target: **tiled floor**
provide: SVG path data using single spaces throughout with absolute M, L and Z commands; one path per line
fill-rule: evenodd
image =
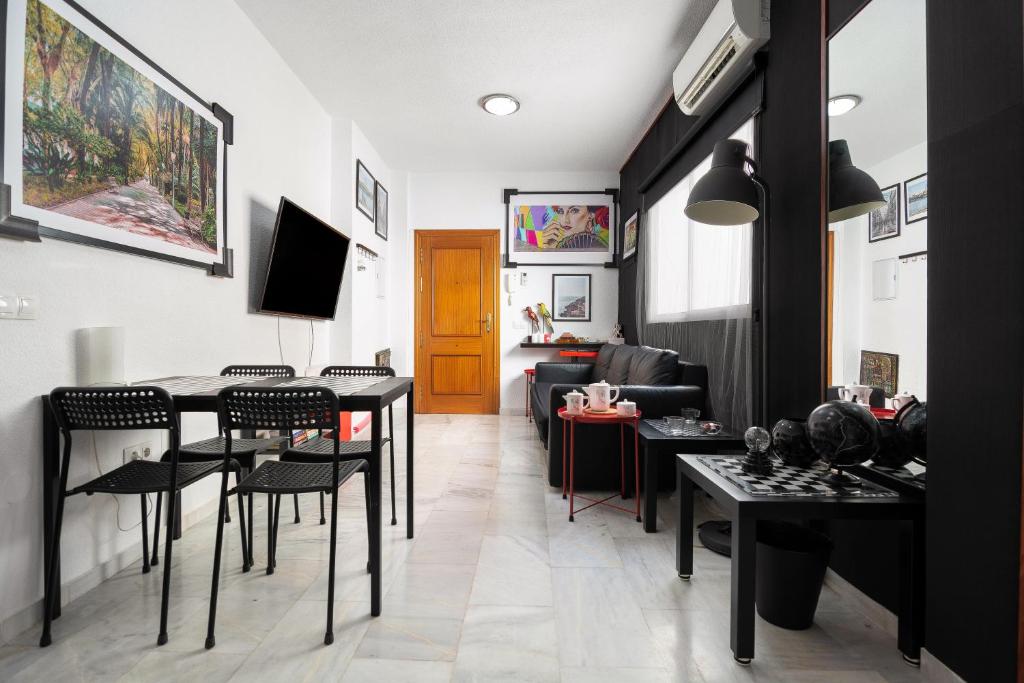
M 316 496 L 305 496 L 303 524 L 291 524 L 289 503 L 283 509 L 276 574 L 265 576 L 265 512 L 256 510 L 256 570 L 242 575 L 234 523 L 226 529 L 225 567 L 219 602 L 216 649 L 204 650 L 214 524 L 212 517 L 187 531 L 175 550 L 170 643 L 156 647 L 161 571 L 143 577 L 137 564 L 66 607 L 55 625 L 53 647 L 37 649 L 38 628 L 0 648 L 0 680 L 253 681 L 335 680 L 352 681 L 616 681 L 824 681 L 842 683 L 921 680 L 918 672 L 903 663 L 893 640 L 829 589 L 823 592 L 814 628 L 803 632 L 789 632 L 757 620 L 757 657 L 749 668 L 736 665 L 728 648 L 729 562 L 699 547 L 695 552 L 696 574 L 688 584 L 675 577 L 672 505 L 662 504 L 661 532 L 647 535 L 629 516 L 606 509 L 586 510 L 570 525 L 564 500 L 543 481 L 543 453 L 533 426 L 520 417 L 422 416 L 417 418 L 416 539 L 405 539 L 402 499 L 399 503 L 399 526 L 384 526 L 384 615 L 370 618 L 362 483 L 353 481 L 343 490 L 334 645 L 323 647 L 327 564 L 326 527 L 317 525 Z M 399 448 L 399 492 L 404 491 L 403 456 Z

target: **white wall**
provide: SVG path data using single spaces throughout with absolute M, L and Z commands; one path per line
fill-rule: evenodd
M 502 189 L 517 188 L 524 191 L 597 190 L 618 186 L 618 175 L 613 172 L 585 173 L 517 173 L 513 172 L 473 173 L 446 172 L 442 173 L 410 173 L 408 184 L 408 239 L 405 266 L 408 273 L 413 270 L 411 231 L 423 229 L 502 229 L 505 223 L 505 210 Z M 501 413 L 523 414 L 525 407 L 525 384 L 523 370 L 540 361 L 557 359 L 557 354 L 547 350 L 523 350 L 518 345 L 529 332 L 522 309 L 542 301 L 551 306 L 552 273 L 588 273 L 592 275 L 592 321 L 588 323 L 554 323 L 556 335 L 565 332 L 606 340 L 617 320 L 618 296 L 618 270 L 599 267 L 545 267 L 502 268 L 500 306 L 501 335 L 500 340 Z M 412 278 L 399 285 L 402 289 L 395 303 L 401 302 L 404 320 L 413 321 Z M 505 274 L 527 272 L 528 283 L 514 295 L 510 306 L 505 288 Z M 405 328 L 411 331 L 406 341 L 406 358 L 413 359 L 411 323 Z
M 393 170 L 382 158 L 354 121 L 344 117 L 335 117 L 333 124 L 332 164 L 335 171 L 331 212 L 333 224 L 351 236 L 350 257 L 343 284 L 337 319 L 331 324 L 332 352 L 331 363 L 342 364 L 373 365 L 375 352 L 388 347 L 392 348 L 392 365 L 400 375 L 411 373 L 412 369 L 405 356 L 406 329 L 411 323 L 397 315 L 395 297 L 407 275 L 403 271 L 407 247 L 406 194 L 407 174 Z M 388 191 L 389 203 L 388 240 L 376 235 L 374 223 L 355 206 L 355 169 L 357 160 L 361 161 L 375 178 Z M 383 259 L 386 277 L 385 298 L 378 298 L 374 266 L 368 263 L 365 271 L 357 269 L 356 243 L 366 245 Z
M 923 259 L 898 262 L 897 295 L 895 299 L 874 301 L 872 297 L 872 262 L 927 249 L 927 219 L 905 225 L 905 200 L 903 182 L 927 171 L 927 146 L 922 144 L 899 153 L 872 167 L 865 169 L 883 188 L 899 183 L 901 196 L 900 211 L 901 235 L 897 237 L 868 244 L 868 220 L 866 216 L 844 222 L 835 226 L 835 292 L 832 384 L 858 382 L 861 349 L 899 354 L 898 388 L 925 399 L 927 395 L 926 370 L 927 340 L 927 261 Z
M 172 3 L 81 0 L 87 9 L 194 91 L 228 109 L 235 116 L 234 145 L 229 148 L 228 207 L 230 246 L 235 249 L 235 279 L 215 279 L 196 269 L 53 240 L 32 244 L 0 239 L 0 290 L 38 295 L 41 305 L 38 321 L 0 321 L 0 538 L 0 622 L 6 622 L 3 636 L 39 617 L 37 603 L 42 595 L 42 569 L 40 396 L 56 386 L 75 383 L 73 332 L 78 327 L 122 324 L 127 330 L 127 370 L 130 381 L 179 374 L 210 374 L 233 362 L 278 362 L 277 323 L 273 317 L 248 314 L 249 221 L 253 201 L 274 211 L 282 193 L 327 220 L 331 215 L 331 120 L 232 0 L 181 0 Z M 139 528 L 118 532 L 113 499 L 106 495 L 68 499 L 62 555 L 64 582 L 96 575 L 96 568 L 140 541 Z M 88 433 L 83 433 L 73 453 L 69 484 L 73 486 L 96 475 L 96 459 L 105 471 L 121 463 L 121 448 L 141 439 L 116 433 L 97 433 L 95 459 Z M 307 365 L 309 323 L 286 319 L 281 322 L 284 361 L 301 370 Z M 193 440 L 215 433 L 213 417 L 185 416 L 183 437 Z M 187 512 L 215 497 L 213 482 L 189 490 L 183 501 Z M 120 525 L 127 528 L 139 523 L 139 500 L 131 495 L 121 502 Z M 316 323 L 317 346 L 313 364 L 328 361 L 327 324 Z M 186 46 L 168 36 L 188 36 Z

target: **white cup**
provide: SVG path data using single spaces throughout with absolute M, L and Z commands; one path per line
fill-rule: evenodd
M 618 415 L 623 416 L 632 417 L 636 415 L 636 403 L 628 400 L 621 400 L 616 405 L 616 410 Z
M 566 413 L 570 415 L 581 415 L 589 402 L 585 395 L 575 390 L 573 390 L 564 396 L 566 403 Z

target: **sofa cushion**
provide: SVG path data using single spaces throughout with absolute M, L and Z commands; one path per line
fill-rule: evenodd
M 632 358 L 638 347 L 622 345 L 616 350 L 610 362 L 605 381 L 612 385 L 621 385 L 627 382 L 628 374 Z
M 594 362 L 594 366 L 592 375 L 593 381 L 598 382 L 602 380 L 607 381 L 610 366 L 617 349 L 623 348 L 621 345 L 605 344 L 600 349 Z
M 675 351 L 656 349 L 651 347 L 643 346 L 636 349 L 632 355 L 627 374 L 626 383 L 630 385 L 649 386 L 669 385 L 675 383 L 678 378 L 678 355 Z

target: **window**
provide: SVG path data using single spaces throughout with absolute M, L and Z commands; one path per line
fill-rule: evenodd
M 710 167 L 710 155 L 647 211 L 645 233 L 647 268 L 647 322 L 654 323 L 750 317 L 752 267 L 752 224 L 724 227 L 705 225 L 689 220 L 684 211 L 691 188 Z M 730 137 L 753 144 L 753 122 L 751 118 Z

